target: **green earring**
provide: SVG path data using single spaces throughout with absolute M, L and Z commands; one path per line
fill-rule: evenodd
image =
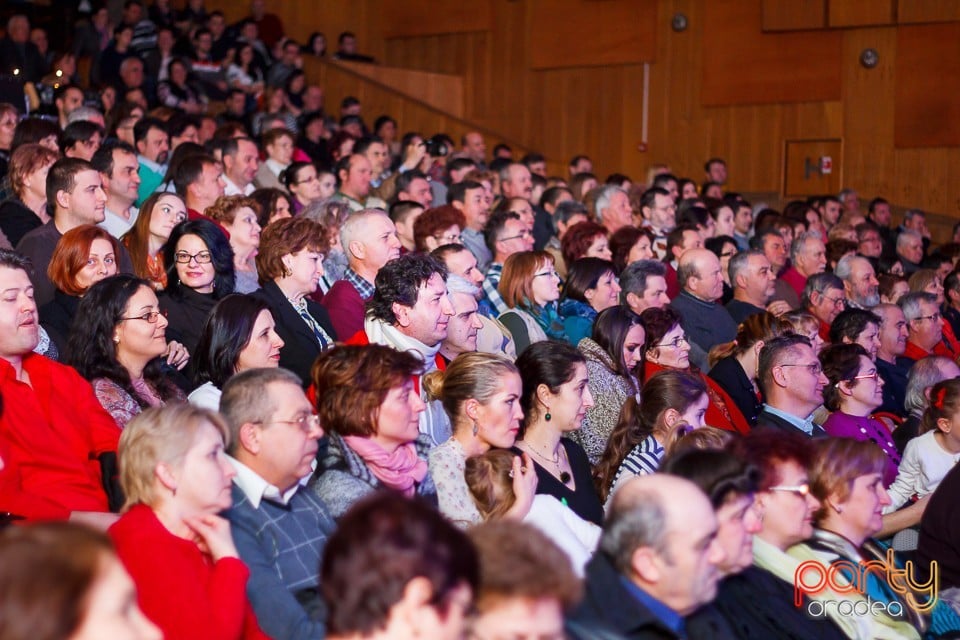
M 544 417 L 547 422 L 549 422 L 550 421 L 552 417 L 550 413 L 548 412 L 547 412 Z

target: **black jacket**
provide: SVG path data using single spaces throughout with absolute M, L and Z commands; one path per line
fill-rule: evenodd
M 285 343 L 280 353 L 280 366 L 292 371 L 301 377 L 305 388 L 311 383 L 310 373 L 314 360 L 323 351 L 312 330 L 291 304 L 275 282 L 271 281 L 264 284 L 262 288 L 251 295 L 263 301 L 269 306 L 276 326 L 275 330 Z M 307 298 L 307 311 L 333 340 L 338 339 L 325 308 Z
M 803 435 L 808 435 L 789 422 L 778 416 L 768 411 L 764 410 L 757 416 L 756 428 L 773 429 Z M 819 426 L 814 423 L 812 437 L 826 437 L 826 432 Z
M 571 636 L 579 640 L 593 640 L 597 638 L 621 638 L 629 640 L 672 640 L 680 637 L 655 616 L 651 611 L 633 596 L 621 582 L 620 575 L 610 560 L 602 551 L 598 551 L 586 566 L 585 593 L 582 601 L 569 616 L 567 629 Z
M 194 354 L 208 316 L 218 301 L 212 294 L 202 294 L 181 285 L 173 292 L 161 292 L 159 299 L 161 311 L 165 313 L 169 323 L 166 332 L 167 341 L 176 340 L 186 347 L 192 356 Z

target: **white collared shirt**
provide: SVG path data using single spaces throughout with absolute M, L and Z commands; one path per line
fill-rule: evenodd
M 249 184 L 242 190 L 225 175 L 223 177 L 226 187 L 225 185 L 224 195 L 230 196 L 239 195 L 248 196 L 256 190 L 252 183 Z
M 105 219 L 97 225 L 108 232 L 113 237 L 119 239 L 133 227 L 138 217 L 139 212 L 137 208 L 132 206 L 130 209 L 130 218 L 128 219 L 107 209 L 104 209 Z
M 286 492 L 281 493 L 280 489 L 268 482 L 247 466 L 232 457 L 228 456 L 229 460 L 234 467 L 237 473 L 233 481 L 246 496 L 255 509 L 259 508 L 261 500 L 265 498 L 287 505 L 301 485 L 301 483 L 296 484 Z

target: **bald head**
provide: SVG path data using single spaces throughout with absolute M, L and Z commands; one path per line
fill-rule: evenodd
M 724 552 L 715 541 L 718 525 L 714 511 L 707 497 L 695 484 L 683 478 L 662 474 L 652 474 L 631 479 L 617 490 L 613 497 L 599 547 L 613 562 L 618 571 L 648 593 L 663 602 L 682 615 L 686 615 L 713 599 L 720 574 L 716 565 L 724 560 Z
M 690 249 L 681 256 L 678 261 L 677 277 L 682 289 L 701 300 L 712 302 L 721 298 L 723 291 L 723 278 L 719 260 L 713 252 L 705 249 Z

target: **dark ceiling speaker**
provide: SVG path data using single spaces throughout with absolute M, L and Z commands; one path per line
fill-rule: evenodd
M 673 17 L 671 23 L 672 29 L 676 32 L 682 32 L 686 30 L 688 26 L 688 19 L 686 15 L 682 13 L 676 13 Z
M 874 68 L 879 63 L 879 56 L 877 51 L 872 48 L 865 48 L 860 55 L 860 62 L 862 66 L 868 69 Z

